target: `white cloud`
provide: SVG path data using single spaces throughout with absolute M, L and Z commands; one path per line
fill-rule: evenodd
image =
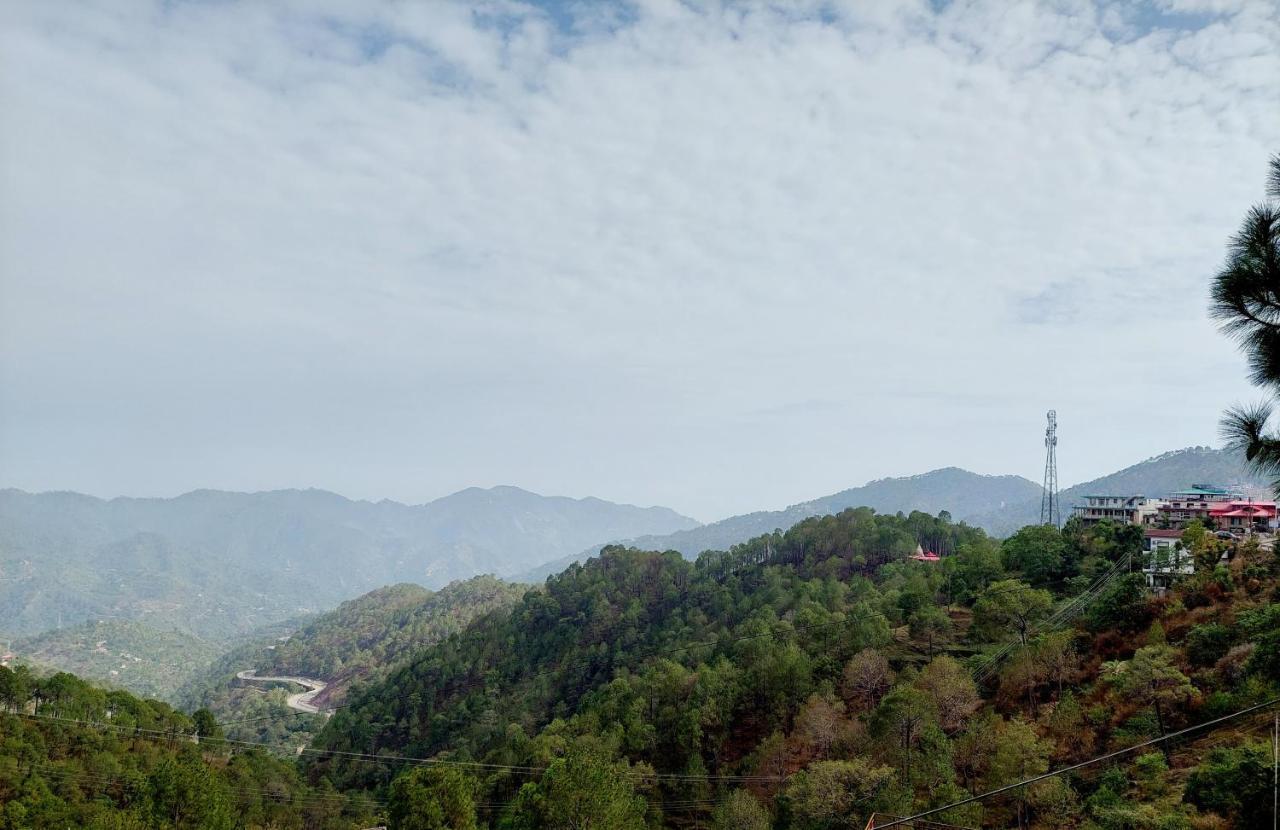
M 800 499 L 876 477 L 953 464 L 1035 475 L 1043 409 L 1062 412 L 1064 478 L 1085 478 L 1172 446 L 1209 442 L 1221 405 L 1247 392 L 1239 359 L 1204 317 L 1205 281 L 1244 208 L 1260 196 L 1265 157 L 1280 144 L 1275 102 L 1277 11 L 1267 4 L 1204 10 L 1194 28 L 1132 16 L 1123 4 L 913 3 L 758 7 L 654 3 L 536 10 L 518 3 L 464 4 L 10 4 L 0 27 L 0 101 L 7 118 L 0 145 L 0 460 L 10 484 L 117 492 L 316 484 L 359 495 L 421 499 L 473 483 L 513 482 L 537 489 L 671 504 L 705 517 Z

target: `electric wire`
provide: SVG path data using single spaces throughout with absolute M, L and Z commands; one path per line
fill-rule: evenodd
M 938 807 L 929 809 L 913 815 L 884 824 L 875 825 L 869 830 L 883 830 L 983 800 L 1045 780 L 1126 755 L 1139 750 L 1181 737 L 1200 730 L 1213 729 L 1236 718 L 1266 710 L 1280 703 L 1280 696 L 1220 717 L 1126 747 L 1106 753 L 1084 761 L 1034 776 Z

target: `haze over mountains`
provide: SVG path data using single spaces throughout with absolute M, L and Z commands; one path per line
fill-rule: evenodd
M 999 537 L 1039 520 L 1043 487 L 1021 476 L 980 475 L 950 466 L 915 476 L 882 479 L 834 494 L 795 504 L 781 510 L 752 512 L 665 535 L 651 535 L 628 540 L 628 544 L 644 550 L 676 550 L 691 558 L 708 549 L 723 550 L 774 529 L 786 529 L 807 517 L 837 513 L 847 508 L 866 506 L 883 513 L 920 511 L 934 515 L 945 509 L 955 520 L 978 526 Z M 1238 454 L 1208 447 L 1191 447 L 1162 454 L 1108 475 L 1061 490 L 1064 521 L 1069 515 L 1071 506 L 1088 494 L 1103 493 L 1160 495 L 1197 482 L 1259 486 L 1263 483 L 1245 468 Z M 598 545 L 586 551 L 540 567 L 521 576 L 527 581 L 538 581 L 599 551 Z
M 692 528 L 698 522 L 662 507 L 643 508 L 600 500 L 541 496 L 512 486 L 487 489 L 471 488 L 423 505 L 350 500 L 319 489 L 240 493 L 200 490 L 173 499 L 99 498 L 64 492 L 32 494 L 13 489 L 0 491 L 0 631 L 12 637 L 85 620 L 117 617 L 182 629 L 207 638 L 227 637 L 305 612 L 323 610 L 372 589 L 401 581 L 436 587 L 480 573 L 510 575 L 601 541 Z
M 0 634 L 17 637 L 90 620 L 140 620 L 160 630 L 186 632 L 210 640 L 225 640 L 292 617 L 324 610 L 380 586 L 408 581 L 434 588 L 484 572 L 534 583 L 618 540 L 645 549 L 675 549 L 690 557 L 708 549 L 722 549 L 810 517 L 865 505 L 883 513 L 942 512 L 999 536 L 1038 520 L 1041 487 L 1023 477 L 979 475 L 953 467 L 914 476 L 884 479 L 777 510 L 732 517 L 704 526 L 665 507 L 642 508 L 594 499 L 548 498 L 513 487 L 472 488 L 424 505 L 355 501 L 320 490 L 287 490 L 247 494 L 202 490 L 171 499 L 101 499 L 65 492 L 31 494 L 16 490 L 0 490 Z M 1254 483 L 1235 454 L 1199 446 L 1172 452 L 1063 491 L 1064 510 L 1088 492 L 1161 494 L 1195 482 Z

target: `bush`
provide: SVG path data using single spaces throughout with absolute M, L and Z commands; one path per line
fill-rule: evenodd
M 1271 819 L 1272 793 L 1271 758 L 1269 748 L 1255 746 L 1220 748 L 1211 751 L 1205 761 L 1189 774 L 1184 792 L 1184 800 L 1202 810 L 1214 812 L 1236 821 L 1243 827 L 1261 827 Z
M 1204 667 L 1212 665 L 1228 653 L 1233 641 L 1232 631 L 1218 622 L 1194 626 L 1186 637 L 1185 648 L 1188 659 L 1195 665 Z
M 1231 686 L 1238 684 L 1243 677 L 1255 647 L 1253 643 L 1245 643 L 1231 648 L 1215 665 L 1215 670 L 1221 681 Z
M 1146 600 L 1145 579 L 1142 574 L 1127 574 L 1115 580 L 1095 602 L 1089 616 L 1089 626 L 1094 631 L 1113 629 L 1124 631 L 1135 631 L 1146 627 L 1150 621 L 1150 614 Z
M 1249 658 L 1246 666 L 1248 673 L 1259 675 L 1269 680 L 1280 682 L 1280 631 L 1274 631 L 1261 637 Z

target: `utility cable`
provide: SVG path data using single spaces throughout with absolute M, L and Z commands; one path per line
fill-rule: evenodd
M 869 830 L 883 830 L 917 820 L 976 802 L 1099 763 L 1106 761 L 1204 729 L 1211 729 L 1240 717 L 1267 709 L 1280 703 L 1280 696 L 1259 704 L 1180 730 L 1074 764 L 1035 776 L 976 795 L 884 824 L 876 825 Z

